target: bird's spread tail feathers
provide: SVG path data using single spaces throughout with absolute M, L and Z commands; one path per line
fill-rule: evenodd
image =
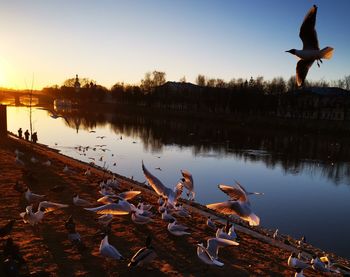
M 321 54 L 323 59 L 330 59 L 332 58 L 334 49 L 331 47 L 326 47 L 321 50 Z

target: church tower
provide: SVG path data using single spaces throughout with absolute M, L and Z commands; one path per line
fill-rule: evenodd
M 78 92 L 80 91 L 80 87 L 81 85 L 79 81 L 78 74 L 76 74 L 76 77 L 74 85 L 75 91 Z

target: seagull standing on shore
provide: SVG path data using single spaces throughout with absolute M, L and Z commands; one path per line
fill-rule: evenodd
M 320 50 L 317 35 L 315 28 L 317 10 L 317 6 L 314 4 L 305 17 L 300 29 L 299 37 L 300 37 L 303 43 L 303 49 L 299 50 L 293 49 L 286 51 L 300 58 L 297 64 L 296 71 L 296 80 L 299 87 L 304 85 L 304 82 L 307 75 L 308 71 L 316 59 L 318 67 L 320 66 L 319 62 L 322 63 L 322 59 L 329 59 L 332 57 L 334 48 L 330 47 L 326 47 Z
M 101 240 L 99 251 L 100 255 L 105 257 L 117 260 L 123 259 L 123 257 L 115 247 L 109 244 L 108 239 L 108 235 L 105 235 L 102 241 Z
M 211 238 L 207 240 L 207 247 L 204 247 L 203 243 L 197 244 L 197 256 L 205 263 L 210 265 L 214 265 L 222 267 L 224 264 L 218 260 L 218 256 L 219 248 L 225 247 L 228 246 L 232 246 L 239 245 L 239 243 L 234 241 L 218 238 Z

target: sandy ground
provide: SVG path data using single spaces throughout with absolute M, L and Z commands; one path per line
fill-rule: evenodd
M 99 195 L 97 182 L 107 176 L 100 170 L 93 170 L 93 174 L 88 178 L 83 174 L 88 166 L 82 163 L 66 157 L 44 147 L 38 146 L 33 147 L 28 143 L 20 142 L 15 139 L 2 139 L 0 143 L 0 192 L 1 196 L 0 213 L 0 226 L 4 225 L 9 219 L 17 219 L 10 235 L 18 246 L 26 262 L 29 272 L 38 274 L 46 272 L 48 276 L 132 276 L 136 275 L 149 276 L 263 276 L 294 276 L 294 270 L 287 267 L 287 260 L 290 253 L 288 249 L 255 237 L 238 230 L 241 241 L 239 246 L 221 249 L 219 255 L 220 259 L 225 265 L 221 268 L 204 264 L 196 255 L 196 244 L 215 236 L 215 232 L 206 227 L 206 217 L 200 213 L 193 211 L 191 219 L 178 219 L 190 228 L 191 235 L 180 237 L 172 236 L 167 230 L 167 223 L 162 221 L 158 212 L 154 209 L 155 217 L 154 222 L 146 225 L 140 225 L 134 224 L 129 215 L 114 217 L 112 224 L 112 233 L 109 238 L 109 242 L 115 246 L 126 259 L 126 261 L 112 261 L 100 256 L 98 251 L 101 238 L 97 233 L 99 229 L 96 219 L 97 215 L 72 204 L 72 197 L 76 192 L 83 198 L 95 203 Z M 46 200 L 69 204 L 68 208 L 48 213 L 39 228 L 35 229 L 21 220 L 19 213 L 25 210 L 27 204 L 22 193 L 18 192 L 12 188 L 17 180 L 27 184 L 33 192 L 46 195 Z M 152 234 L 153 240 L 152 244 L 156 250 L 158 257 L 148 266 L 130 269 L 127 265 L 134 253 L 145 244 L 145 240 L 148 234 Z M 64 222 L 72 214 L 78 230 L 86 247 L 81 251 L 68 240 Z M 148 189 L 143 189 L 142 200 L 156 206 L 157 196 Z M 139 185 L 130 180 L 118 175 L 122 190 L 133 188 L 137 189 Z M 24 153 L 24 166 L 15 165 L 15 148 Z M 310 269 L 304 271 L 305 276 L 323 276 Z M 49 189 L 55 186 L 61 186 L 65 189 L 60 192 L 54 192 Z M 74 173 L 64 173 L 63 169 L 66 164 Z M 43 166 L 42 162 L 49 160 L 53 163 L 50 167 Z M 32 155 L 40 161 L 36 163 L 29 162 Z M 349 260 L 341 260 L 348 265 Z

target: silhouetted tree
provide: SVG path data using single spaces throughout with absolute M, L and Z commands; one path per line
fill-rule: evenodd
M 199 74 L 196 79 L 196 84 L 200 86 L 205 86 L 206 84 L 206 77 L 203 75 Z

